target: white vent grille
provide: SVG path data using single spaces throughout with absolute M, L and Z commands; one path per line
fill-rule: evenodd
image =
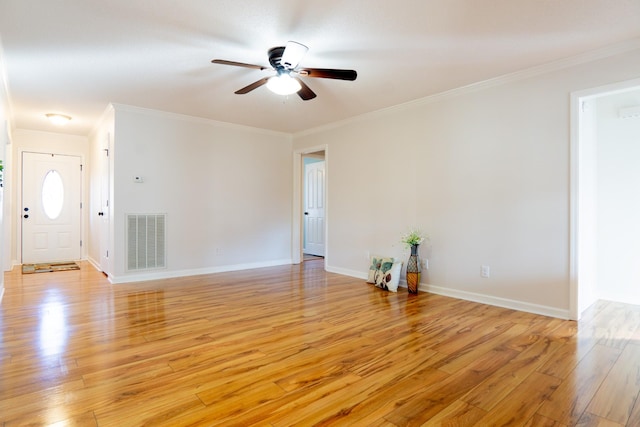
M 142 270 L 162 268 L 166 267 L 166 245 L 165 230 L 166 218 L 166 214 L 127 214 L 127 270 Z

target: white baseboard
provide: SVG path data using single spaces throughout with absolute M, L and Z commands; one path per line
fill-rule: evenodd
M 96 270 L 101 271 L 101 268 L 99 262 L 95 260 L 91 257 L 87 257 L 86 260 L 87 261 L 93 266 Z
M 569 310 L 546 306 L 515 300 L 432 285 L 421 283 L 419 287 L 419 291 L 490 305 L 520 311 L 563 319 L 570 319 Z M 143 274 L 130 274 L 123 276 L 109 278 L 110 282 L 115 284 L 191 276 L 276 266 L 292 264 L 292 259 L 284 259 L 265 262 L 231 265 L 189 270 L 147 272 Z M 326 265 L 325 270 L 329 272 L 366 280 L 369 273 Z M 406 281 L 400 281 L 400 287 L 406 288 Z
M 325 268 L 327 272 L 329 272 L 339 274 L 356 278 L 366 280 L 368 277 L 368 273 L 363 273 L 359 271 L 346 269 L 336 267 L 328 266 L 328 264 Z
M 106 276 L 110 283 L 113 283 L 112 279 L 107 273 L 103 272 L 99 262 L 91 257 L 87 257 L 86 260 L 96 271 L 101 272 L 106 275 Z
M 569 309 L 562 309 L 498 297 L 432 285 L 421 283 L 419 286 L 419 291 L 485 304 L 505 308 L 568 320 L 570 317 Z M 327 271 L 365 280 L 366 280 L 369 274 L 353 270 L 326 266 Z M 402 280 L 399 285 L 400 287 L 407 288 L 406 281 Z
M 164 279 L 210 274 L 251 269 L 293 264 L 291 259 L 282 259 L 263 262 L 230 265 L 211 267 L 197 269 L 166 271 L 167 270 L 158 271 L 151 271 L 143 273 L 133 273 L 120 276 L 108 277 L 112 284 L 117 284 Z
M 562 309 L 515 300 L 464 291 L 448 288 L 425 284 L 421 283 L 418 289 L 426 292 L 489 305 L 547 316 L 558 318 L 566 320 L 570 319 L 570 314 L 568 309 Z

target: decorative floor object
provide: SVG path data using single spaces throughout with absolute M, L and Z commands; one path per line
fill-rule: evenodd
M 416 244 L 411 246 L 411 254 L 407 263 L 406 276 L 406 280 L 409 293 L 417 294 L 421 276 L 421 267 L 420 260 L 418 254 L 418 246 L 420 246 Z
M 22 264 L 22 273 L 25 274 L 37 273 L 48 272 L 65 271 L 72 270 L 80 270 L 80 267 L 74 262 L 56 262 L 54 263 L 48 263 L 26 264 Z

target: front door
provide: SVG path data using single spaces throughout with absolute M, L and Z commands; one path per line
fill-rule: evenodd
M 81 160 L 78 156 L 24 152 L 22 161 L 22 263 L 34 263 L 78 260 L 81 256 Z
M 305 165 L 305 195 L 304 228 L 304 253 L 312 255 L 325 256 L 325 161 L 320 161 Z

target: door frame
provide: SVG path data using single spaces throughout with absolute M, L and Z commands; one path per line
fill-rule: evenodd
M 304 178 L 303 155 L 324 151 L 325 161 L 325 249 L 324 266 L 326 270 L 330 258 L 329 243 L 330 212 L 329 207 L 329 152 L 327 144 L 294 150 L 293 155 L 293 191 L 292 224 L 292 264 L 301 264 L 303 257 L 302 251 L 303 247 L 303 216 L 304 208 L 303 204 L 304 200 L 303 196 L 304 190 Z
M 82 206 L 80 217 L 80 236 L 82 243 L 80 250 L 80 259 L 86 259 L 87 243 L 86 222 L 87 202 L 86 198 L 87 178 L 86 160 L 84 153 L 64 150 L 41 151 L 37 149 L 23 149 L 14 154 L 14 159 L 18 160 L 15 165 L 15 185 L 11 187 L 14 194 L 15 207 L 12 209 L 13 213 L 11 221 L 15 226 L 16 233 L 14 238 L 15 244 L 15 252 L 13 255 L 16 257 L 14 263 L 18 265 L 22 264 L 22 239 L 23 234 L 22 220 L 23 162 L 22 163 L 23 153 L 35 153 L 37 154 L 73 156 L 79 157 L 82 167 L 80 181 L 80 199 Z
M 98 231 L 98 236 L 99 259 L 96 260 L 99 268 L 107 277 L 111 277 L 111 255 L 109 251 L 113 252 L 111 249 L 111 204 L 112 175 L 111 160 L 112 149 L 111 138 L 111 133 L 107 132 L 103 139 L 103 145 L 99 149 L 101 158 L 98 178 L 100 181 L 100 186 L 99 190 L 100 194 L 99 210 L 102 214 L 99 220 Z M 106 205 L 105 202 L 104 197 L 106 197 Z
M 580 246 L 585 244 L 585 234 L 589 232 L 580 222 L 580 216 L 581 204 L 579 203 L 581 191 L 585 191 L 584 182 L 581 188 L 580 175 L 586 171 L 580 165 L 581 144 L 585 144 L 584 139 L 586 135 L 581 135 L 580 129 L 581 117 L 583 113 L 581 106 L 584 102 L 600 97 L 622 92 L 635 88 L 640 87 L 640 79 L 625 81 L 573 92 L 570 95 L 570 228 L 569 251 L 569 315 L 571 320 L 579 320 L 582 314 L 593 302 L 589 296 L 597 295 L 597 288 L 594 288 L 595 278 L 581 277 L 587 274 L 583 267 L 581 275 L 581 266 L 587 265 L 589 260 L 585 259 L 586 250 Z M 584 289 L 589 286 L 593 288 Z

